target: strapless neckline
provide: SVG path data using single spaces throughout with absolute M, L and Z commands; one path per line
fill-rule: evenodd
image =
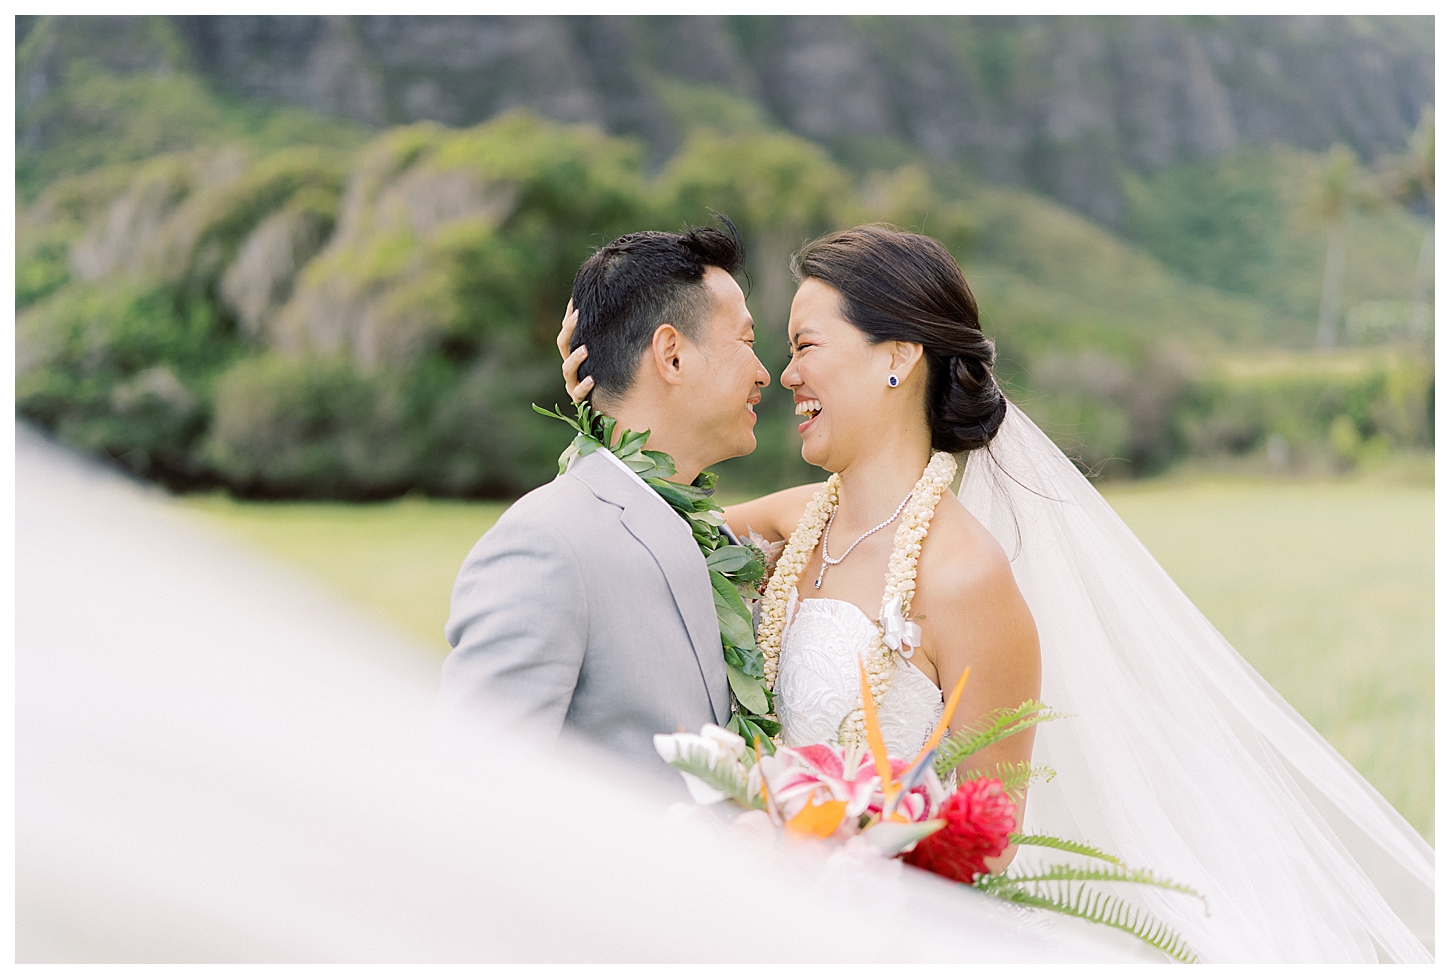
M 792 746 L 837 741 L 842 720 L 859 705 L 859 658 L 879 633 L 879 626 L 857 606 L 844 600 L 825 598 L 801 598 L 793 588 L 788 607 L 776 687 L 776 712 L 782 723 L 784 743 Z M 911 660 L 899 660 L 891 685 L 881 702 L 878 717 L 889 754 L 908 759 L 915 756 L 943 713 L 942 692 Z
M 844 600 L 828 598 L 800 598 L 797 591 L 793 589 L 793 603 L 798 605 L 809 603 L 828 603 L 848 609 L 873 629 L 877 629 L 877 623 L 855 604 Z M 914 663 L 912 658 L 897 658 L 898 669 L 904 666 L 913 671 L 935 689 L 940 697 L 940 688 Z M 787 630 L 790 624 L 788 620 Z

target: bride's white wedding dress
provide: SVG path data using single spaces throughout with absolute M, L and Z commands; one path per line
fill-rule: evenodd
M 784 744 L 794 746 L 836 741 L 841 722 L 860 702 L 859 660 L 879 627 L 862 610 L 848 602 L 832 599 L 801 599 L 794 588 L 788 605 L 775 693 Z M 918 753 L 939 720 L 944 709 L 942 692 L 908 660 L 901 662 L 880 705 L 878 721 L 889 755 L 910 760 Z
M 1434 943 L 1434 852 L 1397 811 L 1256 673 L 1199 612 L 1076 468 L 1018 408 L 1011 406 L 993 445 L 968 457 L 958 498 L 1002 543 L 1039 630 L 1045 704 L 1073 716 L 1038 727 L 1032 762 L 1056 769 L 1057 777 L 1030 790 L 1023 829 L 1084 841 L 1198 889 L 1208 897 L 1209 915 L 1195 902 L 1148 887 L 1125 895 L 1179 931 L 1205 962 L 1432 962 Z M 776 704 L 787 745 L 835 740 L 838 724 L 859 699 L 858 660 L 877 625 L 846 601 L 791 598 L 776 688 Z M 899 667 L 881 710 L 882 731 L 891 754 L 913 758 L 943 711 L 940 691 L 909 662 Z

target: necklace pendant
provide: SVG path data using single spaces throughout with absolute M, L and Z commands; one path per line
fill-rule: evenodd
M 814 583 L 814 587 L 818 590 L 822 587 L 823 580 L 828 566 L 823 563 L 821 570 Z

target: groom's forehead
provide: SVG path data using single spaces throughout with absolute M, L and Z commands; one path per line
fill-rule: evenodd
M 743 291 L 734 277 L 724 270 L 713 266 L 707 268 L 701 283 L 710 297 L 709 319 L 720 321 L 724 328 L 734 332 L 747 332 L 754 329 L 753 319 L 746 305 Z

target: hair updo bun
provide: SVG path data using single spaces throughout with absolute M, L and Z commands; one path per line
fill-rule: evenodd
M 898 341 L 922 344 L 928 375 L 925 407 L 933 449 L 956 453 L 982 448 L 992 440 L 1006 415 L 1007 402 L 992 373 L 995 345 L 981 332 L 976 301 L 961 270 L 945 247 L 932 238 L 874 223 L 824 236 L 806 245 L 792 258 L 791 271 L 797 283 L 812 277 L 835 287 L 843 297 L 842 315 L 875 343 Z

